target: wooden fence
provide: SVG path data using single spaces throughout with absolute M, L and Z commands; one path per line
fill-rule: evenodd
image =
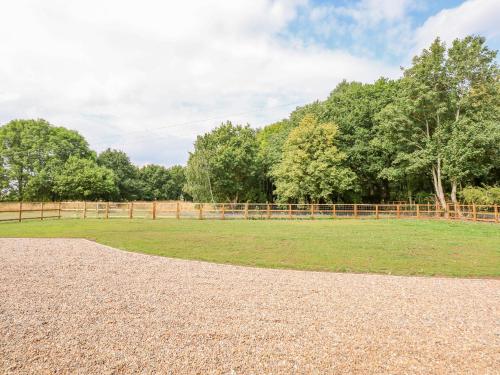
M 312 219 L 342 218 L 373 219 L 393 218 L 398 219 L 444 219 L 499 223 L 499 207 L 495 205 L 457 205 L 449 204 L 446 211 L 434 204 L 268 204 L 246 203 L 201 203 L 164 201 L 142 202 L 76 202 L 51 202 L 47 203 L 27 202 L 8 202 L 0 203 L 0 221 L 44 220 L 50 218 L 100 218 L 104 219 L 117 218 L 124 218 L 133 219 L 137 218 L 152 219 L 174 218 L 179 219 L 189 218 L 194 219 Z

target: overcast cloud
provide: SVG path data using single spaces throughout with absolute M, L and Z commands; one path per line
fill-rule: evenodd
M 0 2 L 0 124 L 15 118 L 44 118 L 54 124 L 76 129 L 86 137 L 94 149 L 101 150 L 107 147 L 123 149 L 138 165 L 152 162 L 167 165 L 185 162 L 195 136 L 209 130 L 224 120 L 260 126 L 285 118 L 294 107 L 325 97 L 343 79 L 370 82 L 381 76 L 396 77 L 400 74 L 399 66 L 407 64 L 412 54 L 440 34 L 446 41 L 472 32 L 488 36 L 491 47 L 498 46 L 498 28 L 494 22 L 500 18 L 498 0 L 471 0 L 436 12 L 423 20 L 414 15 L 431 11 L 420 2 L 402 1 L 317 2 L 301 0 L 164 1 L 98 0 L 17 0 Z M 378 44 L 372 40 L 373 35 L 380 36 Z

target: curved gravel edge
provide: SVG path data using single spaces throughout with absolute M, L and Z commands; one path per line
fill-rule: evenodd
M 500 281 L 489 279 L 460 279 L 332 273 L 254 268 L 166 258 L 123 251 L 82 239 L 0 239 L 0 373 L 125 373 L 138 372 L 193 373 L 459 373 L 495 373 L 500 366 Z

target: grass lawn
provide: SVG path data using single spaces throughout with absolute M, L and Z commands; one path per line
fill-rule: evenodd
M 436 275 L 478 277 L 500 277 L 500 226 L 492 224 L 468 223 L 440 221 L 392 220 L 311 220 L 307 221 L 209 220 L 184 220 L 166 219 L 162 220 L 92 219 L 83 220 L 67 219 L 0 224 L 0 237 L 78 237 L 91 239 L 103 244 L 130 251 L 178 258 L 263 267 L 326 271 L 381 273 L 403 275 Z

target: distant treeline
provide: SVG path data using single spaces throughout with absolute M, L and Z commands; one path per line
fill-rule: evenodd
M 325 101 L 318 101 L 298 108 L 286 119 L 259 129 L 228 122 L 197 138 L 186 167 L 178 166 L 167 168 L 157 165 L 150 165 L 139 168 L 133 165 L 125 153 L 114 150 L 107 150 L 98 155 L 90 149 L 84 138 L 76 132 L 52 126 L 43 120 L 14 120 L 0 128 L 0 144 L 2 200 L 57 200 L 61 199 L 124 200 L 180 199 L 210 202 L 278 202 L 302 203 L 415 201 L 419 202 L 436 201 L 445 207 L 445 201 L 461 200 L 496 203 L 500 172 L 500 75 L 495 52 L 487 48 L 483 37 L 470 36 L 456 41 L 448 47 L 438 39 L 413 60 L 412 66 L 403 70 L 403 77 L 397 80 L 382 78 L 371 84 L 344 81 L 337 86 Z
M 125 152 L 109 149 L 98 154 L 90 149 L 88 143 L 78 132 L 61 127 L 55 127 L 43 120 L 14 120 L 0 128 L 1 186 L 2 200 L 52 201 L 57 200 L 177 200 L 189 197 L 182 191 L 185 181 L 184 169 L 181 165 L 168 168 L 158 165 L 147 165 L 140 168 L 132 164 Z
M 226 123 L 197 139 L 186 168 L 187 185 L 185 190 L 197 201 L 270 201 L 327 203 L 331 202 L 438 201 L 443 208 L 446 200 L 456 201 L 463 188 L 470 186 L 494 186 L 500 182 L 500 97 L 499 68 L 496 61 L 497 52 L 488 49 L 482 37 L 470 36 L 460 40 L 455 40 L 449 48 L 438 39 L 413 60 L 412 66 L 403 70 L 403 77 L 397 80 L 380 79 L 373 83 L 341 82 L 325 101 L 318 101 L 296 109 L 288 118 L 258 130 Z M 497 190 L 479 189 L 473 195 L 469 189 L 467 198 L 486 194 L 490 198 L 496 194 L 486 192 Z

